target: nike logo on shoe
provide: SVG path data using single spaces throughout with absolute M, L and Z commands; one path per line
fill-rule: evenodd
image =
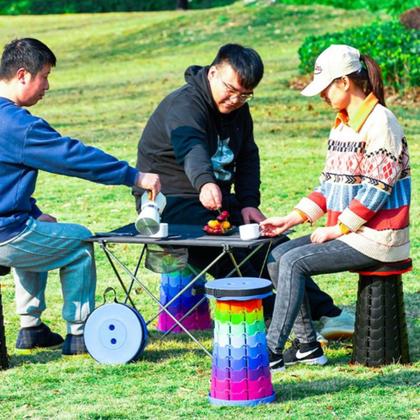
M 318 350 L 318 348 L 316 347 L 308 351 L 302 352 L 301 353 L 300 348 L 296 353 L 296 359 L 300 360 L 305 358 L 307 357 Z

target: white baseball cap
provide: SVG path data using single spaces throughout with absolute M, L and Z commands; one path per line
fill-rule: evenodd
M 360 51 L 348 45 L 331 45 L 320 54 L 316 60 L 314 68 L 314 74 L 313 81 L 301 91 L 301 94 L 305 96 L 312 96 L 320 94 L 323 90 L 329 86 L 333 80 L 360 70 L 362 66 L 360 60 Z

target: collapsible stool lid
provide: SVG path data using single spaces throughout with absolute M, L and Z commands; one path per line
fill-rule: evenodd
M 207 296 L 215 298 L 218 300 L 237 300 L 242 301 L 254 299 L 262 299 L 272 294 L 272 285 L 271 281 L 264 279 L 252 277 L 232 277 L 230 278 L 219 279 L 209 282 L 207 282 L 205 288 Z

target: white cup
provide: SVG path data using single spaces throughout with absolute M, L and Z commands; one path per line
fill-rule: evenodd
M 168 223 L 160 223 L 159 228 L 159 230 L 154 234 L 150 235 L 151 238 L 166 238 L 168 235 Z
M 243 240 L 251 240 L 259 238 L 260 234 L 260 230 L 259 225 L 260 224 L 254 223 L 250 224 L 247 224 L 239 226 L 240 239 Z

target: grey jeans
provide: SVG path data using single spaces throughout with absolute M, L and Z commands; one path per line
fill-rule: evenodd
M 333 240 L 320 244 L 315 244 L 310 241 L 310 235 L 282 243 L 271 252 L 268 268 L 272 282 L 277 290 L 272 321 L 267 334 L 267 342 L 270 349 L 276 353 L 281 353 L 288 337 L 293 327 L 296 336 L 301 343 L 308 343 L 316 341 L 316 333 L 311 318 L 307 298 L 305 292 L 305 283 L 314 275 L 333 273 L 366 268 L 374 265 L 379 262 L 363 254 L 339 240 Z

